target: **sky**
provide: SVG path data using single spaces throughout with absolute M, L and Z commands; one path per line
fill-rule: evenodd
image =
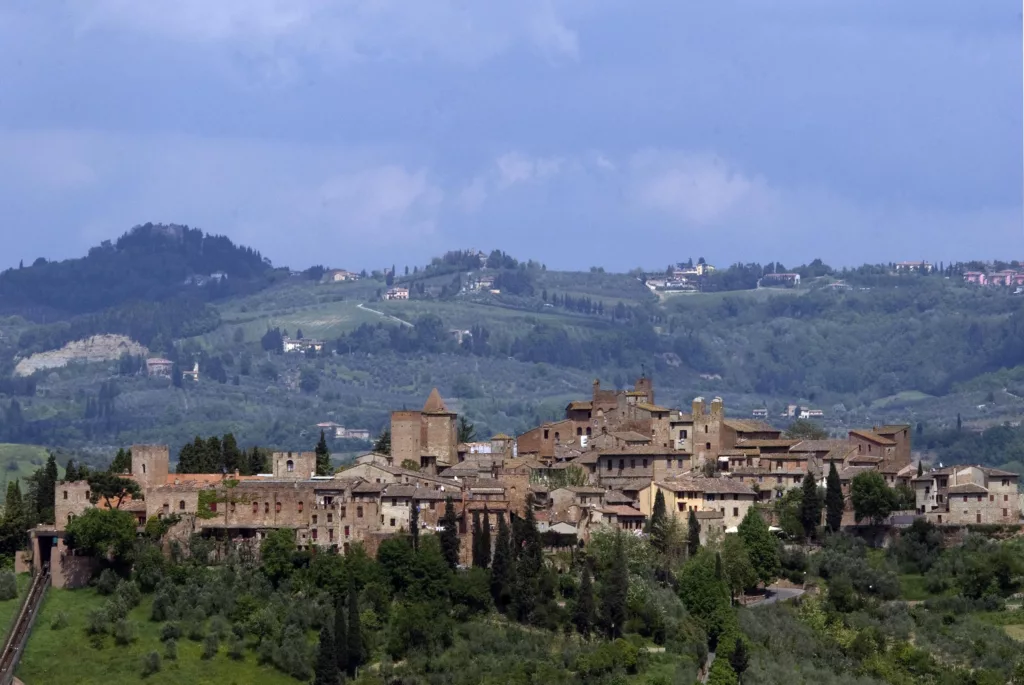
M 450 249 L 499 249 L 561 269 L 650 267 L 702 256 L 715 265 L 755 261 L 796 265 L 818 257 L 835 266 L 908 260 L 1024 259 L 1021 2 L 1006 0 L 714 0 L 50 0 L 6 0 L 0 14 L 0 269 L 41 256 L 53 259 L 81 256 L 92 246 L 145 222 L 185 223 L 254 247 L 279 265 L 360 269 L 421 264 Z

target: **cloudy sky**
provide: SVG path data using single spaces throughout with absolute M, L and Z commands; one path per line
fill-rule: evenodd
M 0 4 L 0 268 L 39 257 L 69 258 L 144 221 L 189 224 L 252 245 L 279 264 L 354 268 L 423 263 L 446 249 L 496 247 L 561 268 L 656 266 L 699 255 L 715 263 L 779 260 L 788 265 L 820 256 L 835 265 L 907 259 L 1023 258 L 1021 4 L 1015 0 L 714 0 L 9 0 Z

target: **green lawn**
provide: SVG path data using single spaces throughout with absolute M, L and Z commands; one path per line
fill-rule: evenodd
M 51 588 L 48 593 L 17 673 L 18 677 L 30 685 L 45 683 L 123 685 L 145 682 L 157 685 L 175 685 L 181 683 L 219 685 L 294 685 L 297 681 L 271 667 L 258 665 L 254 654 L 247 652 L 245 660 L 235 661 L 227 656 L 223 646 L 217 656 L 209 660 L 201 659 L 201 644 L 184 638 L 178 640 L 178 658 L 175 662 L 163 659 L 163 646 L 159 640 L 160 624 L 148 621 L 152 600 L 149 596 L 128 616 L 138 627 L 136 643 L 126 647 L 116 646 L 108 635 L 101 650 L 93 647 L 85 629 L 87 615 L 90 610 L 101 606 L 105 599 L 91 589 L 69 590 Z M 152 651 L 160 652 L 162 661 L 161 671 L 143 680 L 141 674 L 143 656 Z M 68 614 L 68 626 L 57 630 L 51 628 L 52 621 L 59 612 Z
M 3 502 L 6 496 L 6 483 L 15 479 L 23 480 L 35 471 L 38 467 L 43 465 L 48 457 L 48 451 L 42 447 L 31 445 L 0 443 L 0 473 L 3 479 L 0 489 L 0 502 Z M 58 465 L 58 470 L 63 473 L 63 465 Z M 24 495 L 26 487 L 22 482 L 22 491 Z
M 0 631 L 5 637 L 9 630 L 23 601 L 31 580 L 31 575 L 27 573 L 17 575 L 18 591 L 18 597 L 14 599 L 4 601 L 0 601 Z
M 900 586 L 900 593 L 901 599 L 908 601 L 923 601 L 931 598 L 935 596 L 926 589 L 924 576 L 920 574 L 904 574 L 899 576 Z

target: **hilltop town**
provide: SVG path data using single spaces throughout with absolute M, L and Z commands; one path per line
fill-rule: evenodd
M 483 525 L 495 529 L 499 518 L 522 517 L 529 506 L 542 530 L 584 541 L 601 527 L 642 535 L 660 493 L 671 515 L 683 522 L 694 512 L 704 540 L 735 532 L 753 506 L 771 521 L 772 502 L 801 487 L 808 475 L 823 489 L 834 467 L 844 496 L 842 527 L 904 525 L 918 517 L 939 526 L 1019 523 L 1018 474 L 965 463 L 926 470 L 913 461 L 910 425 L 883 425 L 850 430 L 846 439 L 808 439 L 787 436 L 762 420 L 730 418 L 721 399 L 694 398 L 689 413 L 656 404 L 654 380 L 644 375 L 628 391 L 605 390 L 596 379 L 589 398 L 568 402 L 563 419 L 542 424 L 515 437 L 499 434 L 484 442 L 458 443 L 458 418 L 434 388 L 421 410 L 392 412 L 389 451 L 367 453 L 333 475 L 318 475 L 315 452 L 274 452 L 271 473 L 254 475 L 173 473 L 167 446 L 134 445 L 127 477 L 138 483 L 142 497 L 113 504 L 136 515 L 140 528 L 151 520 L 168 519 L 170 537 L 186 540 L 195 533 L 220 539 L 261 541 L 271 530 L 294 530 L 296 546 L 346 552 L 357 542 L 372 555 L 385 538 L 408 531 L 414 520 L 426 532 L 437 530 L 446 500 L 454 501 L 461 536 L 468 536 L 470 517 L 482 517 Z M 33 564 L 51 566 L 54 586 L 75 585 L 90 577 L 93 560 L 76 556 L 63 542 L 67 526 L 91 506 L 113 506 L 92 496 L 87 479 L 56 484 L 54 525 L 33 529 Z M 887 515 L 884 520 L 858 521 L 850 491 L 857 476 L 869 472 L 879 473 L 888 487 L 912 494 L 913 506 Z M 463 561 L 468 564 L 471 544 L 462 544 Z

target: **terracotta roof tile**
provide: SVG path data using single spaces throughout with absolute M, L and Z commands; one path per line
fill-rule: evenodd
M 727 419 L 722 422 L 730 428 L 738 432 L 772 432 L 781 433 L 781 431 L 772 427 L 771 425 L 761 421 L 750 419 Z
M 613 506 L 607 506 L 602 508 L 601 511 L 606 514 L 613 514 L 619 517 L 644 517 L 645 515 L 640 511 L 630 506 L 624 505 L 617 505 Z
M 422 411 L 423 413 L 438 414 L 445 414 L 450 413 L 435 386 L 430 393 Z
M 895 441 L 868 430 L 858 429 L 853 429 L 848 432 L 851 434 L 879 445 L 888 446 L 892 446 L 896 445 Z

